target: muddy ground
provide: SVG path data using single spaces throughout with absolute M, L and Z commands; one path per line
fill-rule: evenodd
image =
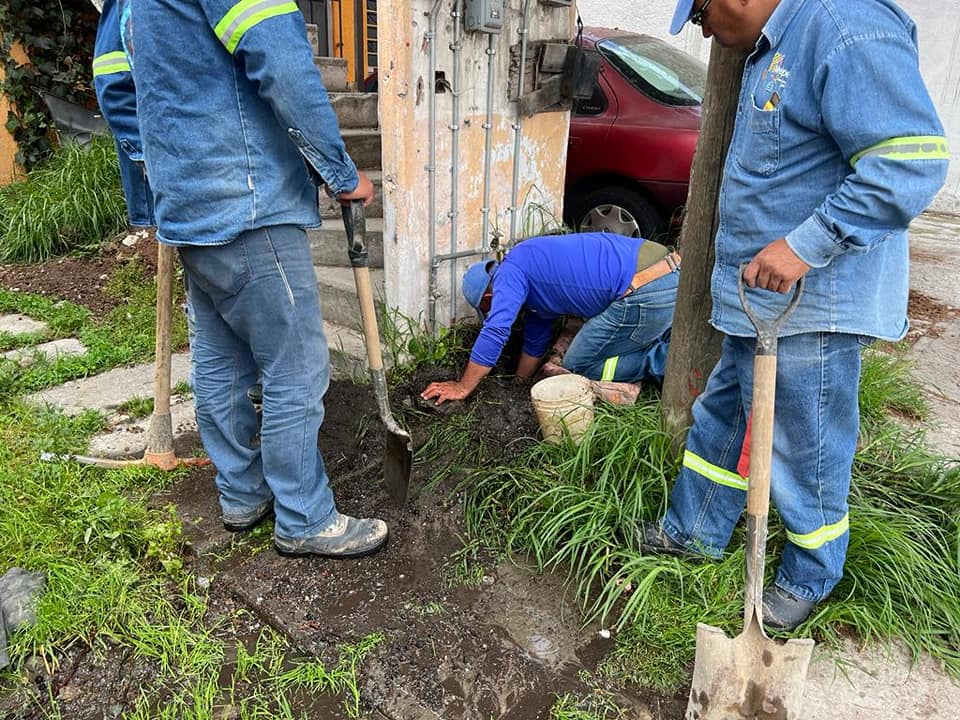
M 506 377 L 490 377 L 468 403 L 449 403 L 441 413 L 425 407 L 418 394 L 430 381 L 453 378 L 455 370 L 427 368 L 402 382 L 393 392 L 392 403 L 420 451 L 414 464 L 409 501 L 402 511 L 392 506 L 380 480 L 384 433 L 369 386 L 334 380 L 325 398 L 326 418 L 319 439 L 341 511 L 356 515 L 379 515 L 387 521 L 392 532 L 387 549 L 371 557 L 348 562 L 317 559 L 281 559 L 273 550 L 268 529 L 239 538 L 222 530 L 211 468 L 197 469 L 155 499 L 158 506 L 174 502 L 184 525 L 184 554 L 208 595 L 207 621 L 231 642 L 253 643 L 263 624 L 283 633 L 299 652 L 335 663 L 338 644 L 355 643 L 371 633 L 382 633 L 386 640 L 364 660 L 359 682 L 364 712 L 368 717 L 477 719 L 504 718 L 547 718 L 557 696 L 568 692 L 586 697 L 591 689 L 582 678 L 582 671 L 592 672 L 614 642 L 598 625 L 585 627 L 561 577 L 535 574 L 519 559 L 506 560 L 481 553 L 482 579 L 476 587 L 450 583 L 453 554 L 463 548 L 466 535 L 458 486 L 466 472 L 456 467 L 462 447 L 483 448 L 487 461 L 510 458 L 537 440 L 538 428 L 529 399 L 529 385 Z M 150 686 L 156 667 L 106 642 L 95 652 L 76 647 L 51 674 L 35 666 L 29 683 L 41 698 L 50 690 L 62 717 L 83 720 L 118 717 L 133 708 L 142 688 Z M 39 265 L 0 265 L 0 286 L 67 300 L 88 307 L 96 318 L 104 315 L 120 302 L 105 292 L 107 279 L 119 266 L 136 259 L 150 271 L 156 268 L 151 241 L 124 245 L 118 237 L 97 257 L 60 259 Z M 686 697 L 659 698 L 634 687 L 618 692 L 618 701 L 637 717 L 680 718 Z M 320 695 L 294 698 L 296 717 L 345 718 L 340 698 Z M 462 423 L 465 412 L 472 418 L 462 444 L 448 448 L 429 446 L 428 439 L 443 423 Z M 13 694 L 0 701 L 0 717 L 40 720 L 44 710 L 26 710 Z M 237 620 L 236 610 L 247 609 L 257 621 Z M 177 448 L 184 457 L 192 448 Z

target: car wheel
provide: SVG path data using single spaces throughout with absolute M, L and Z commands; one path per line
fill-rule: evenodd
M 663 232 L 663 221 L 660 214 L 650 201 L 636 191 L 622 187 L 605 187 L 587 193 L 578 204 L 579 211 L 574 213 L 574 228 L 584 232 L 609 232 L 627 236 L 654 239 Z

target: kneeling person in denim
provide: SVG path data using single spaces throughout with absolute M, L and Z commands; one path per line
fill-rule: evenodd
M 317 442 L 330 375 L 329 357 L 309 243 L 304 228 L 320 224 L 317 195 L 307 164 L 325 181 L 328 191 L 342 201 L 373 198 L 373 185 L 346 153 L 335 115 L 314 62 L 303 18 L 295 3 L 261 3 L 253 0 L 169 0 L 162 3 L 133 0 L 134 72 L 146 163 L 155 193 L 159 241 L 177 247 L 185 271 L 198 427 L 215 468 L 224 525 L 230 530 L 247 530 L 275 512 L 274 542 L 280 554 L 352 557 L 374 552 L 386 542 L 388 529 L 383 520 L 354 518 L 338 512 Z M 262 428 L 256 445 L 257 417 L 246 391 L 258 381 L 262 383 Z
M 601 232 L 535 237 L 520 242 L 500 261 L 475 262 L 464 275 L 463 292 L 468 302 L 486 317 L 461 380 L 431 383 L 421 395 L 438 403 L 467 398 L 497 362 L 520 312 L 524 311 L 522 352 L 516 372 L 519 377 L 531 377 L 549 346 L 554 321 L 565 315 L 587 319 L 562 359 L 564 368 L 595 380 L 635 382 L 644 379 L 663 380 L 678 281 L 679 256 L 656 242 Z

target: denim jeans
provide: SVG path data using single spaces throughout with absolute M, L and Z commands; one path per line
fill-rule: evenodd
M 827 333 L 809 333 L 780 338 L 777 368 L 771 494 L 787 531 L 787 540 L 775 581 L 778 586 L 803 599 L 817 601 L 826 597 L 842 576 L 848 540 L 848 492 L 859 426 L 858 395 L 862 343 L 857 335 Z M 693 406 L 694 423 L 688 435 L 682 468 L 674 486 L 662 528 L 674 541 L 709 556 L 720 558 L 745 505 L 747 481 L 736 472 L 752 395 L 754 338 L 726 336 L 721 358 Z
M 224 512 L 243 513 L 274 497 L 276 534 L 286 538 L 303 538 L 328 526 L 336 507 L 316 438 L 324 415 L 323 396 L 329 385 L 329 351 L 323 328 L 316 280 L 306 233 L 299 227 L 284 225 L 248 231 L 226 245 L 186 246 L 178 247 L 186 278 L 188 307 L 192 330 L 193 380 L 198 425 L 204 446 L 217 469 L 216 482 Z M 255 411 L 245 392 L 259 380 L 263 388 L 261 442 L 257 448 L 250 443 L 258 431 Z
M 587 320 L 572 341 L 561 362 L 565 368 L 592 379 L 632 382 L 644 379 L 662 381 L 666 363 L 679 275 L 678 271 L 670 273 L 644 285 L 632 293 L 613 302 L 601 313 Z

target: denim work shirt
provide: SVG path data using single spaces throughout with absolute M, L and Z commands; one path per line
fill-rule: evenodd
M 781 330 L 781 335 L 823 331 L 856 334 L 892 340 L 905 335 L 908 286 L 908 223 L 932 201 L 945 179 L 949 156 L 941 124 L 919 71 L 915 26 L 906 14 L 889 0 L 781 0 L 745 64 L 736 121 L 721 188 L 715 264 L 712 279 L 712 325 L 729 335 L 752 336 L 757 333 L 741 308 L 738 293 L 738 269 L 772 241 L 785 237 L 791 249 L 810 267 L 800 305 Z M 760 317 L 771 319 L 783 309 L 792 295 L 748 290 L 748 299 Z
M 313 58 L 303 18 L 293 0 L 130 0 L 133 9 L 134 71 L 147 170 L 155 193 L 159 240 L 174 245 L 226 244 L 245 231 L 286 223 L 308 228 L 320 224 L 316 187 L 311 179 L 305 159 L 335 194 L 354 190 L 360 180 L 355 166 L 346 151 L 335 115 Z

